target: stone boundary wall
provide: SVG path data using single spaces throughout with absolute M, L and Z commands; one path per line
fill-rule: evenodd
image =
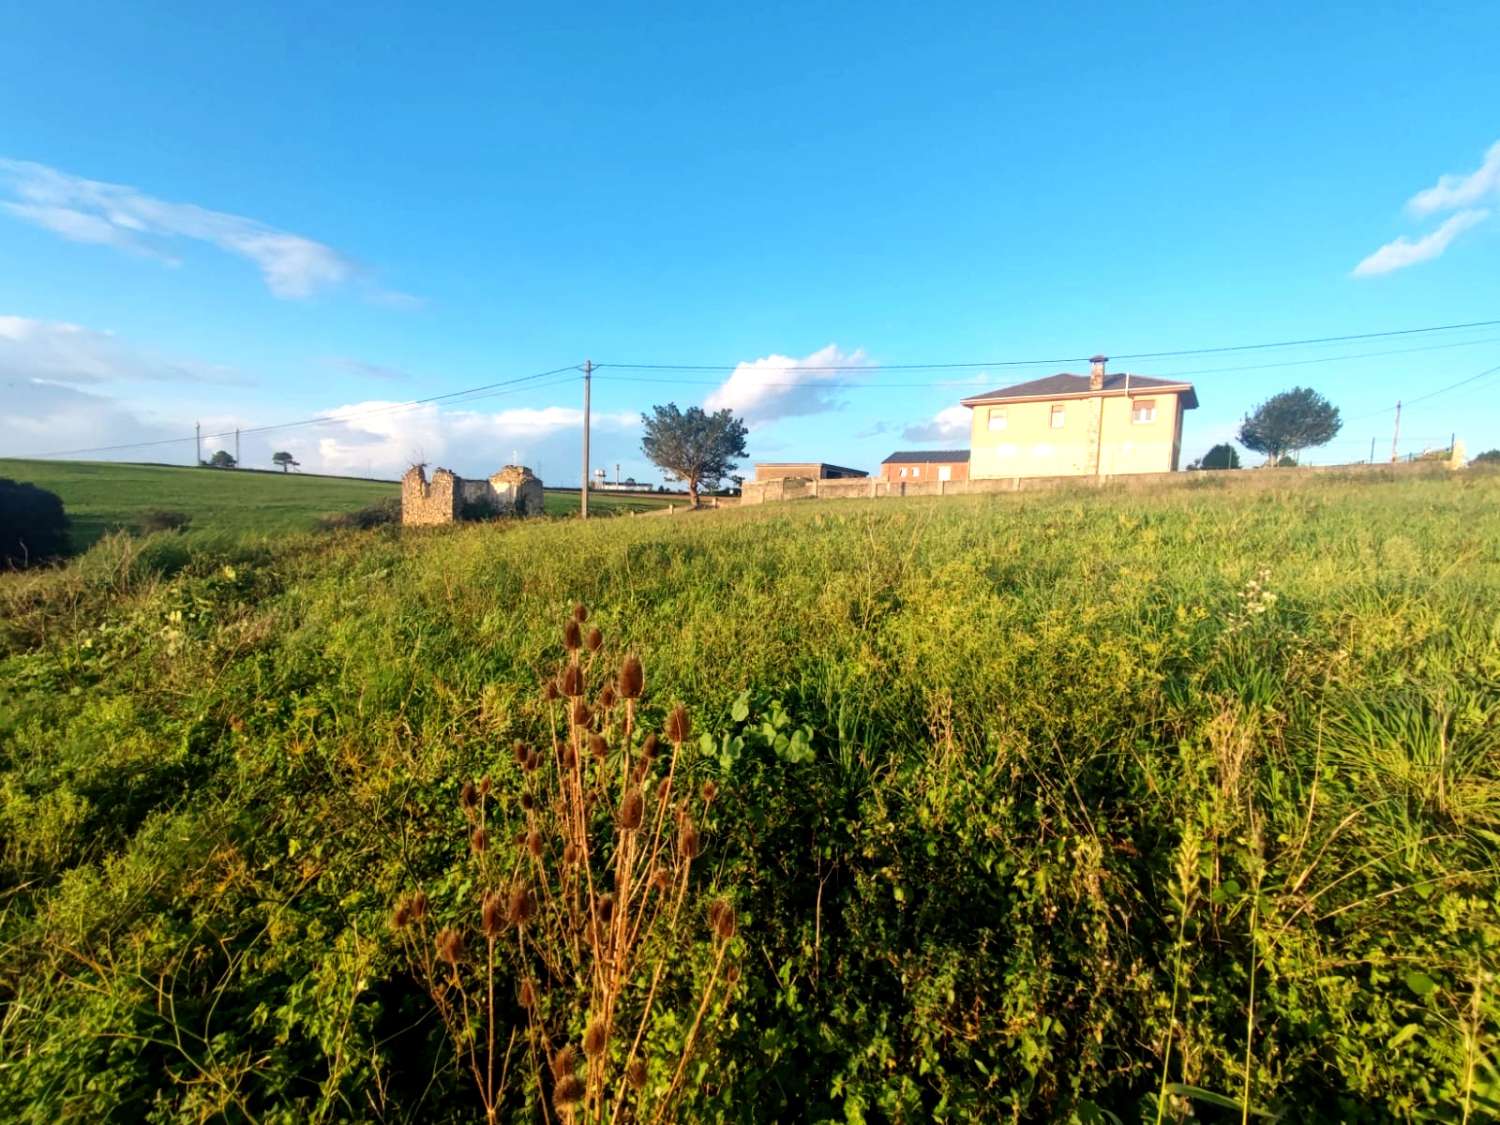
M 795 478 L 742 484 L 741 506 L 786 500 L 813 499 L 875 499 L 892 497 L 953 496 L 1019 492 L 1116 490 L 1135 492 L 1170 487 L 1210 487 L 1221 482 L 1231 486 L 1269 489 L 1293 486 L 1313 477 L 1343 474 L 1356 477 L 1432 476 L 1446 474 L 1453 466 L 1447 461 L 1419 461 L 1398 463 L 1229 470 L 1189 471 L 1098 476 L 1020 477 L 958 481 L 887 481 L 877 477 L 855 480 L 818 480 Z

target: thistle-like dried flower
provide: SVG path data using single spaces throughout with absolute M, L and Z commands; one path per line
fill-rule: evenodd
M 607 756 L 608 750 L 607 743 L 603 736 L 597 733 L 591 733 L 588 740 L 588 746 L 591 756 L 598 761 L 604 761 Z
M 518 926 L 524 925 L 534 917 L 536 912 L 536 899 L 525 886 L 517 885 L 510 892 L 508 908 L 508 921 L 512 924 Z
M 676 745 L 680 745 L 689 739 L 691 732 L 691 721 L 685 708 L 679 704 L 669 714 L 665 727 L 666 739 Z
M 544 701 L 551 702 L 558 700 L 559 692 L 558 686 L 555 681 L 549 679 L 543 686 L 542 692 Z
M 446 927 L 438 933 L 436 940 L 436 949 L 439 959 L 451 966 L 455 968 L 464 955 L 464 942 L 462 933 L 454 927 Z
M 411 922 L 411 911 L 408 901 L 403 899 L 395 906 L 392 917 L 392 927 L 397 930 L 405 929 Z
M 740 976 L 740 971 L 738 966 L 732 964 L 727 967 L 725 974 L 726 983 L 731 987 L 735 986 L 739 982 Z
M 482 855 L 486 850 L 488 845 L 489 837 L 487 830 L 482 827 L 476 827 L 470 837 L 470 843 L 471 849 L 475 855 Z
M 577 757 L 575 752 L 571 745 L 565 745 L 560 754 L 560 767 L 567 771 L 572 771 L 576 765 Z
M 598 899 L 597 908 L 599 918 L 602 924 L 608 925 L 612 920 L 615 908 L 615 900 L 612 894 L 605 894 Z
M 575 1075 L 571 1074 L 557 1081 L 554 1091 L 554 1103 L 560 1112 L 569 1111 L 583 1100 L 585 1093 L 584 1083 Z
M 728 941 L 735 935 L 737 922 L 733 906 L 726 900 L 722 899 L 716 899 L 710 905 L 708 913 L 710 927 L 716 937 L 722 941 Z
M 574 843 L 568 842 L 563 849 L 562 861 L 565 866 L 571 867 L 577 863 L 579 855 L 579 851 L 577 847 Z
M 698 830 L 690 819 L 684 819 L 679 836 L 679 853 L 684 859 L 689 860 L 695 859 L 700 854 L 701 842 Z
M 583 1040 L 583 1049 L 586 1056 L 591 1059 L 597 1058 L 604 1050 L 608 1038 L 606 1028 L 602 1021 L 597 1020 L 590 1023 L 585 1032 Z
M 482 930 L 487 938 L 494 939 L 503 931 L 505 924 L 505 904 L 502 896 L 494 892 L 487 892 L 482 900 L 481 913 Z
M 535 807 L 535 798 L 530 792 L 523 792 L 520 797 L 520 803 L 524 811 L 532 811 Z
M 704 782 L 701 791 L 701 795 L 705 806 L 711 805 L 718 795 L 718 787 L 716 782 L 711 779 Z
M 577 1050 L 568 1044 L 558 1051 L 552 1061 L 552 1066 L 554 1077 L 559 1080 L 573 1076 L 577 1065 Z
M 478 792 L 472 780 L 466 780 L 461 788 L 460 797 L 460 805 L 466 812 L 474 809 L 478 802 Z
M 670 872 L 664 868 L 658 868 L 654 873 L 651 880 L 652 884 L 658 892 L 665 894 L 670 891 L 672 883 L 672 878 Z
M 639 789 L 631 789 L 626 794 L 620 805 L 617 817 L 618 828 L 628 831 L 633 831 L 639 828 L 642 822 L 644 814 L 644 799 Z
M 591 725 L 592 716 L 590 710 L 582 698 L 575 698 L 573 702 L 570 718 L 573 726 L 585 729 Z
M 487 797 L 492 791 L 493 785 L 492 780 L 489 776 L 485 776 L 479 781 L 478 790 L 481 796 Z
M 633 654 L 629 654 L 623 659 L 618 678 L 618 687 L 620 696 L 626 699 L 636 699 L 642 694 L 644 683 L 643 667 L 639 658 Z
M 606 711 L 611 710 L 617 701 L 616 691 L 613 685 L 606 683 L 600 692 L 597 701 L 600 708 Z
M 646 1065 L 642 1059 L 637 1058 L 626 1068 L 626 1080 L 633 1090 L 640 1091 L 645 1085 L 647 1074 Z
M 564 634 L 564 647 L 570 652 L 574 652 L 581 648 L 582 640 L 580 623 L 575 619 L 570 619 L 565 623 Z
M 518 765 L 524 767 L 529 755 L 529 749 L 522 740 L 518 739 L 513 742 L 513 755 Z
M 525 766 L 526 772 L 533 772 L 539 767 L 541 760 L 539 752 L 533 750 L 529 752 Z
M 530 1010 L 536 1008 L 538 996 L 535 984 L 532 980 L 528 979 L 522 982 L 519 994 L 519 1003 L 525 1009 Z
M 574 621 L 580 625 L 586 621 L 588 617 L 588 609 L 581 603 L 576 603 L 573 608 L 572 615 Z
M 659 741 L 656 734 L 652 733 L 647 735 L 642 744 L 640 753 L 643 759 L 648 762 L 653 760 L 657 757 L 659 750 Z
M 570 664 L 562 671 L 561 682 L 562 692 L 567 696 L 575 698 L 581 696 L 584 690 L 584 685 L 582 669 L 575 665 Z
M 543 855 L 544 846 L 542 833 L 537 830 L 532 830 L 527 836 L 526 842 L 528 850 L 534 858 L 539 858 Z
M 591 627 L 586 636 L 586 646 L 590 652 L 596 652 L 603 646 L 603 639 L 602 632 L 596 627 Z
M 418 890 L 411 895 L 408 901 L 410 909 L 411 920 L 418 923 L 425 918 L 428 906 L 428 899 L 424 891 Z

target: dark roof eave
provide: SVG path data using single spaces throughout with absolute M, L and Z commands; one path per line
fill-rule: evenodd
M 1199 405 L 1193 385 L 1189 383 L 1169 383 L 1167 384 L 1143 385 L 1129 389 L 1121 388 L 1021 395 L 989 394 L 968 397 L 960 400 L 960 404 L 968 407 L 1015 402 L 1046 401 L 1084 399 L 1095 397 L 1135 397 L 1161 393 L 1176 393 L 1182 396 L 1185 409 L 1194 409 Z

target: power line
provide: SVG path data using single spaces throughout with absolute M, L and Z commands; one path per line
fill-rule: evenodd
M 1128 353 L 1110 357 L 1116 360 L 1150 359 L 1353 342 L 1361 340 L 1387 338 L 1500 325 L 1500 320 L 1481 321 L 1377 332 L 1170 351 Z M 798 364 L 759 368 L 763 370 L 799 371 L 880 370 L 938 370 L 972 368 L 1043 366 L 1087 361 L 1087 357 L 1070 356 L 1058 358 L 1019 360 L 999 360 L 918 364 L 878 364 L 814 365 Z M 651 364 L 597 363 L 594 367 L 628 370 L 734 371 L 743 364 Z
M 552 370 L 367 410 L 319 416 L 288 422 L 241 429 L 242 434 L 259 433 L 318 424 L 340 423 L 355 419 L 404 411 L 442 401 L 472 401 L 514 391 L 497 391 L 496 388 L 510 388 L 579 369 L 577 364 Z M 195 438 L 184 437 L 27 455 L 32 458 L 41 459 L 176 445 Z M 197 440 L 233 436 L 235 429 L 201 436 Z M 529 386 L 518 389 L 534 389 Z
M 1424 401 L 1477 381 L 1500 371 L 1500 365 L 1496 365 L 1476 374 L 1419 396 L 1402 400 L 1403 404 L 1408 407 L 1416 403 Z M 1358 421 L 1386 414 L 1396 408 L 1390 407 L 1357 416 L 1347 421 Z

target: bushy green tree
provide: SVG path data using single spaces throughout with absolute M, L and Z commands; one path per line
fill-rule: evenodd
M 654 406 L 652 414 L 642 414 L 644 433 L 642 448 L 647 457 L 666 472 L 670 478 L 686 482 L 692 504 L 698 506 L 700 488 L 716 488 L 722 478 L 736 468 L 736 458 L 745 456 L 747 427 L 727 409 L 708 414 L 698 406 L 682 412 L 674 403 Z
M 1224 470 L 1237 469 L 1241 467 L 1241 461 L 1235 448 L 1229 442 L 1215 444 L 1202 458 L 1198 464 L 1199 468 L 1206 470 Z
M 65 552 L 68 548 L 67 519 L 62 501 L 57 495 L 30 483 L 0 477 L 0 566 L 24 566 L 49 559 Z
M 1342 425 L 1338 409 L 1312 389 L 1299 387 L 1273 396 L 1264 402 L 1243 420 L 1236 439 L 1246 448 L 1266 455 L 1268 463 L 1279 464 L 1286 455 L 1327 443 L 1338 433 Z
M 235 468 L 237 464 L 236 459 L 225 450 L 219 450 L 213 454 L 207 463 L 211 467 L 225 469 Z
M 284 473 L 288 471 L 290 467 L 297 467 L 299 463 L 290 452 L 282 451 L 274 453 L 272 459 L 273 463 L 278 465 L 283 468 Z
M 1500 464 L 1500 449 L 1491 449 L 1476 455 L 1473 459 L 1473 463 L 1478 464 Z

